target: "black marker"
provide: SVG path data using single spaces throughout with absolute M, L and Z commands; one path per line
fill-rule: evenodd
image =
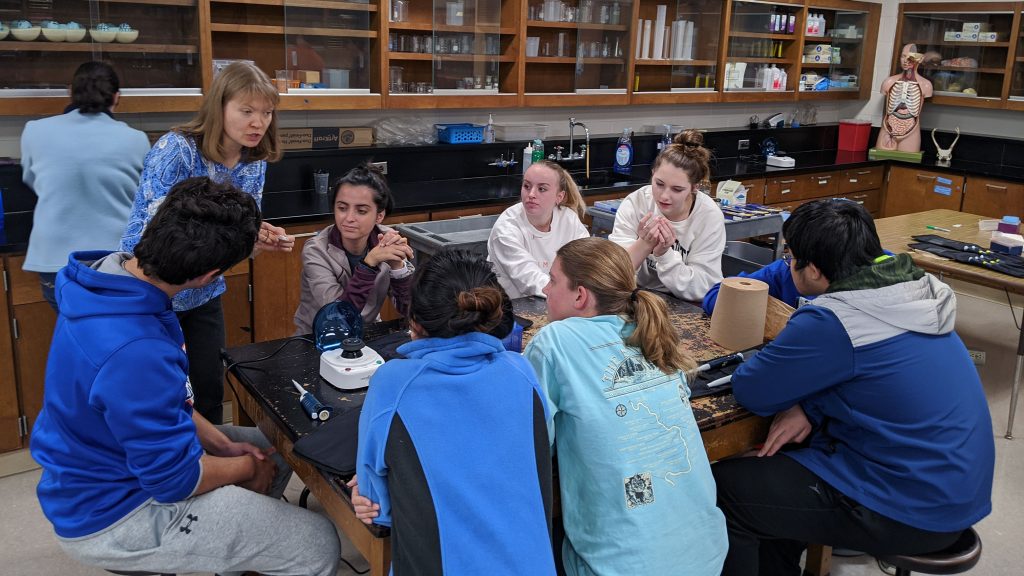
M 734 354 L 715 359 L 700 365 L 697 369 L 698 373 L 704 372 L 720 368 L 730 365 L 743 362 L 745 360 L 743 353 L 739 352 Z

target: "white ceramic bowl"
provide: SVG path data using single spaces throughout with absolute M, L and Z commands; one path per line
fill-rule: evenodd
M 66 40 L 68 31 L 66 29 L 54 28 L 42 28 L 41 31 L 43 37 L 48 40 L 54 42 L 62 42 Z
M 37 26 L 30 27 L 32 28 L 11 29 L 11 33 L 14 37 L 16 39 L 20 41 L 33 41 L 37 39 L 41 32 L 41 28 Z
M 9 33 L 9 29 L 5 26 L 0 26 L 0 40 L 4 39 Z
M 90 37 L 96 42 L 105 43 L 113 42 L 117 35 L 117 30 L 113 29 L 109 30 L 102 30 L 90 29 L 89 32 Z
M 86 33 L 86 29 L 82 28 L 78 29 L 66 29 L 67 34 L 66 39 L 67 42 L 78 42 L 82 41 L 85 37 Z
M 116 33 L 116 41 L 120 43 L 132 43 L 138 38 L 139 32 L 138 30 L 129 30 L 131 31 L 117 30 Z

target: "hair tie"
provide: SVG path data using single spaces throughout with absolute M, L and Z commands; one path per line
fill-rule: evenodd
M 632 290 L 630 296 L 630 301 L 635 303 L 638 299 L 638 294 L 642 289 L 638 287 Z
M 690 148 L 700 148 L 702 144 L 688 141 L 683 143 L 684 146 Z

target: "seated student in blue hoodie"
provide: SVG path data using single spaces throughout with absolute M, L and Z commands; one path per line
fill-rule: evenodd
M 335 575 L 339 551 L 338 537 L 329 519 L 279 500 L 292 472 L 256 428 L 214 426 L 193 409 L 183 335 L 170 299 L 181 290 L 205 286 L 252 253 L 261 222 L 256 200 L 228 184 L 217 184 L 204 177 L 185 180 L 173 187 L 146 228 L 134 252 L 75 252 L 57 276 L 56 292 L 59 314 L 49 357 L 43 407 L 32 432 L 31 455 L 44 469 L 37 491 L 42 510 L 53 525 L 61 548 L 75 560 L 101 568 L 126 571 L 194 572 Z
M 738 276 L 760 280 L 769 285 L 769 295 L 785 303 L 794 308 L 798 307 L 801 295 L 794 284 L 789 264 L 785 259 L 779 259 L 751 273 L 741 272 Z M 707 292 L 702 301 L 702 307 L 705 313 L 710 316 L 714 310 L 721 285 L 719 281 Z
M 792 254 L 787 257 L 795 285 L 802 295 L 817 297 L 794 312 L 781 334 L 732 374 L 733 391 L 740 404 L 759 415 L 775 417 L 759 456 L 718 462 L 712 468 L 729 533 L 729 549 L 722 575 L 727 576 L 800 575 L 799 557 L 808 542 L 861 550 L 871 555 L 928 553 L 950 546 L 962 532 L 991 512 L 994 448 L 990 415 L 977 372 L 954 329 L 956 302 L 951 288 L 915 266 L 908 254 L 884 255 L 871 217 L 861 205 L 841 200 L 821 200 L 799 206 L 782 228 Z M 778 453 L 781 446 L 806 440 L 806 444 Z
M 413 341 L 397 348 L 407 358 L 388 361 L 372 377 L 360 417 L 357 477 L 351 483 L 356 513 L 364 522 L 390 526 L 393 574 L 443 574 L 451 576 L 553 575 L 555 571 L 550 532 L 551 504 L 551 461 L 546 424 L 548 410 L 532 367 L 520 354 L 505 350 L 501 341 L 513 328 L 512 305 L 487 261 L 462 250 L 442 250 L 416 270 L 409 320 Z

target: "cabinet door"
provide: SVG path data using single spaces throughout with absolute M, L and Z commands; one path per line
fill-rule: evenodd
M 964 192 L 962 211 L 968 213 L 1000 218 L 1005 215 L 1024 215 L 1024 184 L 1005 181 L 982 177 L 970 176 L 967 180 Z
M 762 178 L 739 180 L 742 185 L 747 188 L 748 193 L 747 198 L 747 203 L 763 204 L 765 201 L 765 195 L 766 179 Z
M 22 447 L 18 424 L 20 413 L 14 366 L 13 346 L 8 301 L 8 294 L 6 290 L 0 296 L 0 452 L 4 452 L 17 449 Z M 0 258 L 0 273 L 6 274 L 6 263 L 4 258 Z
M 858 203 L 865 207 L 873 217 L 877 218 L 880 214 L 882 193 L 880 189 L 875 189 L 871 190 L 865 190 L 853 192 L 845 194 L 841 194 L 836 197 L 845 198 Z
M 767 179 L 767 183 L 765 189 L 764 202 L 770 205 L 782 202 L 789 202 L 803 197 L 803 189 L 804 185 L 807 180 L 801 177 L 789 175 L 789 176 L 776 177 Z
M 888 217 L 936 209 L 960 210 L 963 190 L 963 177 L 945 173 L 895 165 L 890 167 L 886 190 L 883 216 Z
M 8 257 L 8 276 L 11 282 L 11 308 L 14 330 L 14 360 L 22 411 L 27 419 L 28 429 L 30 432 L 42 405 L 46 365 L 56 318 L 56 314 L 42 296 L 37 273 L 23 271 L 24 256 Z
M 226 343 L 229 347 L 252 343 L 252 334 L 251 305 L 249 296 L 250 276 L 250 260 L 246 259 L 227 271 L 224 276 L 228 288 L 222 297 L 226 336 Z
M 837 185 L 838 179 L 836 171 L 811 174 L 802 176 L 805 180 L 802 198 L 823 198 L 835 196 L 839 190 Z

